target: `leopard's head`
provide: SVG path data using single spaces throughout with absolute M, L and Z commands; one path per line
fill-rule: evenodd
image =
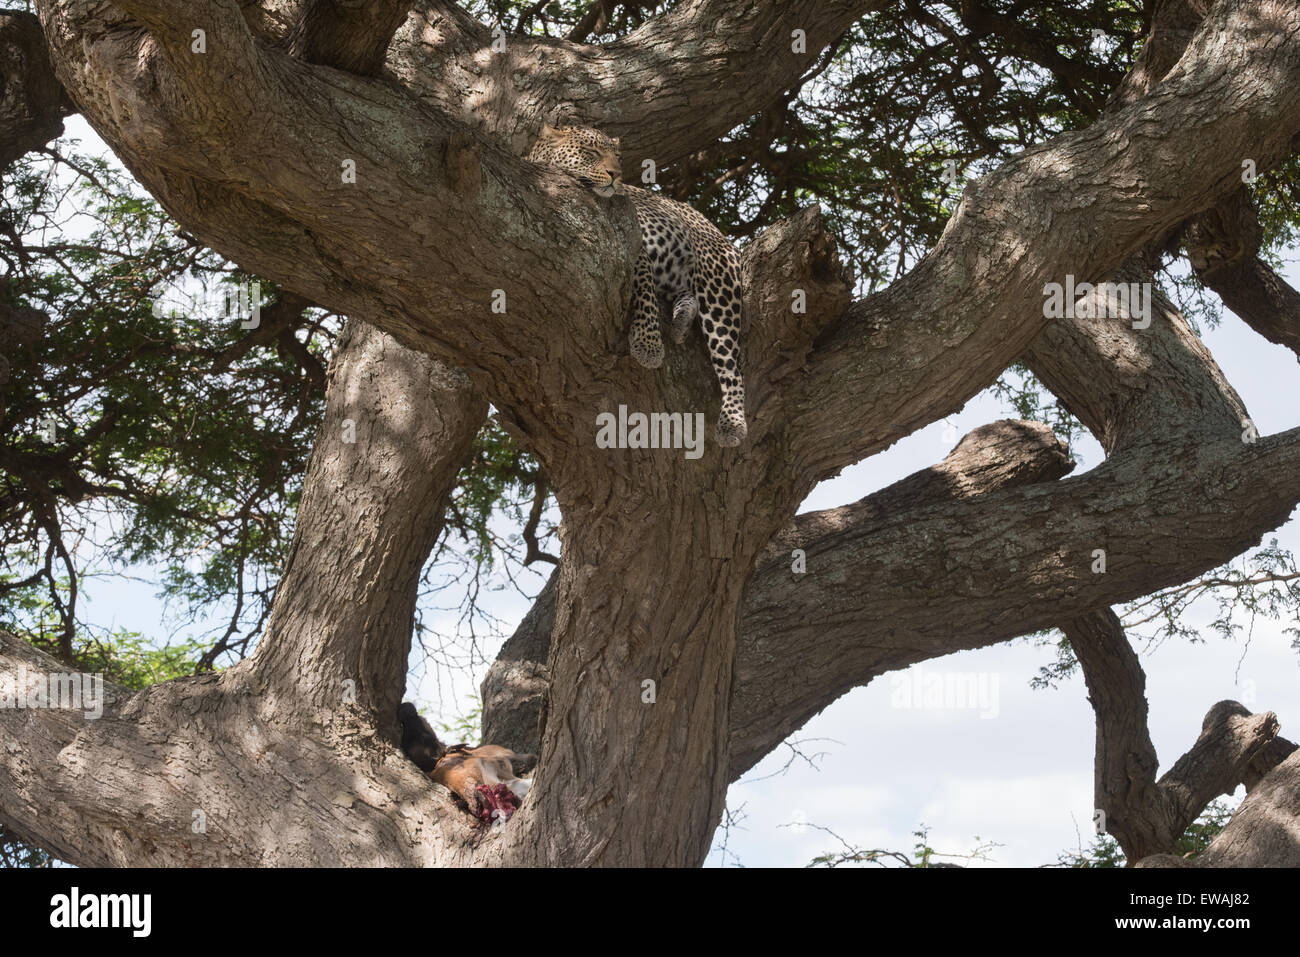
M 575 126 L 563 126 L 556 128 L 544 123 L 539 137 L 527 156 L 530 161 L 556 168 L 570 174 L 599 195 L 605 197 L 613 195 L 617 183 L 621 182 L 619 141 L 593 129 Z

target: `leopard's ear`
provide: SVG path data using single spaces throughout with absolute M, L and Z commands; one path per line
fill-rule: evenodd
M 619 138 L 616 137 L 611 140 L 614 149 L 619 150 L 621 149 L 621 143 Z
M 542 125 L 540 136 L 541 139 L 555 139 L 560 135 L 557 129 L 544 121 Z

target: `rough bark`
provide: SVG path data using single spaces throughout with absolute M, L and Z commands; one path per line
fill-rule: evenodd
M 897 494 L 918 489 L 918 475 L 899 484 L 886 508 L 874 494 L 853 506 L 800 516 L 774 541 L 746 590 L 733 696 L 731 776 L 743 773 L 794 729 L 846 691 L 883 673 L 957 649 L 983 647 L 1173 585 L 1235 556 L 1288 515 L 1300 489 L 1294 474 L 1300 432 L 1285 433 L 1270 453 L 1242 441 L 1247 412 L 1183 317 L 1157 295 L 1150 328 L 1135 330 L 1127 317 L 1110 320 L 1063 319 L 1053 322 L 1025 355 L 1032 369 L 1089 426 L 1113 457 L 1084 476 L 1045 486 L 1060 473 L 1025 471 L 1021 483 L 1033 487 L 974 498 Z M 543 601 L 516 632 L 513 648 L 537 647 L 549 624 Z M 983 433 L 953 453 L 959 474 L 980 444 L 996 454 L 995 434 Z M 520 681 L 524 691 L 538 673 L 514 661 L 490 681 Z M 835 574 L 791 575 L 789 555 L 796 546 L 806 551 L 810 570 L 835 569 Z M 514 734 L 530 726 L 526 702 L 502 712 Z M 1111 279 L 1150 282 L 1152 275 L 1133 266 Z M 1092 572 L 1096 547 L 1107 552 L 1107 572 Z M 501 702 L 504 689 L 497 686 L 484 701 Z M 972 491 L 992 491 L 999 482 Z
M 1182 582 L 1235 556 L 1260 539 L 1261 531 L 1285 521 L 1300 493 L 1300 429 L 1250 446 L 1229 439 L 1207 447 L 1194 444 L 1109 462 L 1080 477 L 945 502 L 921 499 L 904 511 L 880 514 L 870 507 L 871 497 L 853 507 L 800 517 L 791 531 L 780 536 L 746 592 L 734 690 L 730 777 L 737 777 L 812 716 L 844 693 L 884 673 L 957 650 L 984 647 Z M 790 572 L 790 552 L 803 547 L 811 574 L 801 578 Z M 546 626 L 540 615 L 520 625 L 531 642 Z M 1107 550 L 1107 573 L 1093 574 L 1094 547 Z M 527 727 L 528 717 L 516 715 L 512 727 Z
M 1300 867 L 1300 749 L 1293 750 L 1252 789 L 1230 822 L 1194 862 L 1199 867 Z
M 1282 128 L 1269 134 L 1258 125 L 1273 121 L 1248 115 L 1264 98 L 1268 115 L 1278 119 L 1283 98 L 1295 99 L 1236 55 L 1270 34 L 1277 42 L 1266 55 L 1274 66 L 1294 55 L 1294 6 L 1278 3 L 1239 5 L 1219 2 L 1196 32 L 1186 51 L 1160 85 L 1087 128 L 1030 151 L 970 185 L 938 245 L 914 271 L 883 292 L 854 305 L 810 355 L 807 385 L 792 401 L 810 417 L 804 435 L 830 455 L 828 470 L 880 449 L 916 426 L 952 411 L 990 382 L 987 363 L 1005 368 L 999 353 L 1008 346 L 1019 355 L 1045 327 L 1043 287 L 1072 273 L 1079 281 L 1102 281 L 1150 242 L 1165 236 L 1187 217 L 1182 211 L 1205 209 L 1239 182 L 1239 156 L 1256 156 L 1261 169 L 1289 154 L 1294 118 L 1282 119 Z M 1222 74 L 1224 43 L 1236 49 L 1228 58 L 1244 72 Z M 1154 132 L 1172 118 L 1188 137 Z M 829 434 L 820 426 L 829 411 L 840 425 Z M 907 321 L 920 313 L 934 318 L 925 324 Z M 906 357 L 907 374 L 899 375 L 899 357 Z M 924 328 L 926 342 L 915 342 L 917 328 Z
M 1236 701 L 1222 701 L 1209 710 L 1196 744 L 1157 782 L 1143 780 L 1144 806 L 1134 808 L 1130 823 L 1139 823 L 1147 833 L 1139 837 L 1128 830 L 1135 852 L 1153 838 L 1166 850 L 1139 858 L 1129 855 L 1137 867 L 1300 867 L 1300 824 L 1297 779 L 1299 747 L 1278 736 L 1278 720 L 1272 713 L 1253 715 Z M 1168 852 L 1174 842 L 1211 800 L 1220 795 L 1229 795 L 1244 782 L 1248 794 L 1229 822 L 1202 853 L 1190 862 Z
M 253 662 L 268 691 L 328 711 L 337 708 L 346 688 L 373 723 L 392 730 L 404 686 L 420 571 L 440 532 L 449 494 L 487 408 L 463 374 L 426 355 L 409 350 L 367 324 L 352 319 L 341 338 L 332 369 L 325 413 L 308 467 L 293 540 L 268 623 Z
M 1241 187 L 1216 207 L 1199 215 L 1189 226 L 1187 233 L 1187 256 L 1202 282 L 1220 296 L 1224 304 L 1258 333 L 1270 341 L 1287 347 L 1300 358 L 1300 294 L 1258 256 L 1262 231 L 1248 191 Z
M 1215 797 L 1231 793 L 1244 781 L 1252 787 L 1296 746 L 1277 737 L 1280 725 L 1272 712 L 1254 715 L 1235 701 L 1218 702 L 1207 714 L 1198 741 L 1157 781 L 1157 756 L 1148 734 L 1144 672 L 1115 613 L 1108 609 L 1068 621 L 1063 629 L 1078 657 L 1097 718 L 1096 792 L 1099 809 L 1105 813 L 1105 830 L 1116 838 L 1129 862 L 1172 851 L 1175 843 Z
M 407 18 L 411 0 L 382 0 L 376 3 L 357 0 L 311 0 L 302 9 L 287 39 L 287 47 L 291 55 L 312 63 L 327 65 L 363 76 L 378 74 L 385 63 L 388 46 L 395 32 Z
M 340 866 L 348 865 L 405 866 L 453 865 L 471 862 L 484 835 L 469 828 L 468 819 L 430 789 L 428 780 L 394 745 L 359 730 L 340 703 L 327 724 L 263 689 L 247 662 L 224 672 L 171 682 L 132 695 L 110 687 L 111 703 L 99 720 L 87 720 L 80 710 L 0 709 L 3 747 L 0 765 L 0 823 L 30 837 L 60 859 L 84 866 Z M 39 675 L 67 672 L 66 666 L 0 630 L 0 673 Z
M 727 0 L 688 0 L 623 39 L 600 46 L 554 38 L 505 36 L 474 20 L 454 3 L 437 0 L 409 4 L 413 12 L 394 37 L 387 63 L 390 74 L 432 107 L 509 143 L 515 152 L 523 154 L 543 122 L 589 124 L 621 139 L 626 175 L 639 177 L 646 157 L 663 166 L 707 145 L 762 108 L 813 70 L 822 54 L 855 20 L 885 5 L 885 0 L 797 0 L 778 4 Z M 276 39 L 298 15 L 301 2 L 272 0 L 258 5 L 263 15 L 250 21 L 263 36 Z M 803 29 L 807 47 L 796 54 L 791 33 Z M 700 96 L 707 96 L 709 109 L 699 109 Z
M 28 151 L 42 146 L 63 133 L 63 118 L 74 111 L 71 104 L 55 74 L 45 46 L 40 24 L 35 15 L 21 11 L 0 11 L 0 171 Z
M 225 672 L 154 687 L 132 695 L 117 689 L 103 719 L 86 722 L 78 712 L 0 710 L 8 758 L 0 772 L 0 822 L 31 835 L 64 860 L 87 864 L 244 865 L 339 864 L 360 860 L 379 865 L 420 865 L 457 859 L 429 836 L 436 822 L 460 843 L 474 842 L 450 801 L 429 792 L 427 782 L 393 745 L 396 707 L 403 692 L 420 569 L 441 529 L 448 495 L 487 407 L 461 374 L 356 320 L 349 320 L 332 362 L 325 414 L 307 471 L 291 550 L 266 632 L 254 657 Z M 66 672 L 65 667 L 9 635 L 0 651 L 0 674 Z M 133 804 L 138 815 L 127 830 L 108 824 L 114 803 Z M 77 834 L 76 844 L 45 836 L 46 828 Z M 46 773 L 56 779 L 53 795 L 37 787 Z M 195 811 L 202 811 L 208 830 L 191 831 Z
M 762 623 L 763 597 L 795 575 L 791 570 L 793 546 L 819 544 L 833 557 L 835 544 L 851 526 L 888 516 L 920 514 L 929 509 L 993 490 L 1055 479 L 1071 468 L 1061 442 L 1041 423 L 1002 421 L 982 427 L 965 437 L 943 461 L 846 507 L 799 515 L 765 551 L 746 590 L 733 681 L 729 781 L 738 777 L 808 717 L 787 699 L 772 700 L 778 685 L 795 681 L 786 662 L 800 659 L 819 643 L 813 636 L 817 622 L 790 634 Z M 555 572 L 486 675 L 482 686 L 484 738 L 525 752 L 538 749 L 540 720 L 549 673 L 546 667 L 555 615 L 555 593 L 562 572 Z M 829 675 L 820 670 L 811 678 L 796 681 L 801 687 L 822 690 Z M 809 703 L 815 712 L 830 701 L 819 694 Z M 797 612 L 810 612 L 812 604 L 800 600 Z M 780 650 L 776 644 L 788 640 L 793 643 Z M 761 639 L 772 639 L 771 648 Z

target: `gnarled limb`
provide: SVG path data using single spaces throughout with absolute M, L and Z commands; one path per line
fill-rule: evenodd
M 1291 744 L 1291 751 L 1254 786 L 1228 824 L 1195 861 L 1200 867 L 1300 867 L 1300 750 Z
M 463 376 L 426 355 L 409 350 L 365 323 L 352 319 L 341 336 L 331 370 L 325 415 L 307 472 L 295 535 L 270 622 L 253 657 L 220 674 L 157 685 L 131 695 L 117 689 L 103 719 L 87 722 L 66 711 L 0 709 L 5 740 L 21 743 L 0 768 L 0 820 L 39 839 L 63 859 L 82 864 L 288 864 L 305 860 L 403 865 L 449 862 L 476 850 L 465 820 L 428 790 L 427 781 L 389 741 L 404 683 L 420 570 L 442 526 L 447 498 L 487 408 Z M 0 673 L 67 671 L 26 643 L 8 637 L 0 659 Z M 344 843 L 320 840 L 317 818 L 322 808 L 351 835 Z M 190 830 L 195 810 L 211 823 L 205 833 Z M 260 794 L 256 801 L 239 797 L 251 783 Z M 130 838 L 118 833 L 125 820 L 131 821 Z
M 543 461 L 564 514 L 564 547 L 549 668 L 552 683 L 536 789 L 503 835 L 457 859 L 520 863 L 692 863 L 702 859 L 731 769 L 736 628 L 750 576 L 769 542 L 817 479 L 944 412 L 990 381 L 1042 328 L 1043 281 L 1103 275 L 1222 192 L 1236 169 L 1223 155 L 1246 145 L 1266 163 L 1300 127 L 1290 88 L 1300 74 L 1300 54 L 1285 42 L 1300 21 L 1292 4 L 1222 0 L 1165 83 L 1093 127 L 1029 152 L 971 189 L 937 251 L 899 285 L 844 312 L 841 279 L 817 244 L 754 274 L 754 338 L 776 344 L 752 356 L 760 380 L 790 384 L 756 393 L 751 441 L 744 450 L 709 451 L 703 461 L 592 447 L 592 413 L 615 408 L 694 409 L 705 376 L 698 350 L 683 350 L 665 376 L 631 369 L 617 354 L 633 234 L 630 216 L 523 164 L 455 114 L 432 110 L 392 83 L 312 66 L 254 41 L 233 0 L 122 1 L 136 19 L 95 17 L 87 0 L 45 0 L 40 4 L 59 68 L 96 125 L 153 191 L 204 240 L 319 303 L 365 316 L 405 344 L 458 363 Z M 1017 634 L 1035 614 L 1075 615 L 1156 585 L 1282 521 L 1296 499 L 1297 433 L 1245 444 L 1224 434 L 1233 404 L 1210 389 L 1209 428 L 1128 450 L 1086 476 L 940 504 L 907 517 L 867 515 L 826 547 L 846 548 L 848 574 L 801 581 L 799 601 L 817 601 L 846 682 L 997 633 Z M 331 683 L 352 650 L 331 639 L 312 645 L 287 627 L 266 642 L 267 682 L 256 682 L 263 656 L 230 673 L 215 702 L 204 685 L 191 686 L 200 713 L 239 708 L 259 722 L 303 728 L 329 713 Z M 293 842 L 303 859 L 386 856 L 384 824 L 364 809 L 328 849 Z M 362 759 L 327 725 L 296 746 L 327 767 Z M 117 729 L 143 753 L 168 700 L 169 691 L 133 698 L 141 730 Z M 239 104 L 280 135 L 283 150 L 260 156 L 255 133 L 232 120 L 231 97 L 247 95 Z M 366 807 L 392 811 L 401 781 L 367 766 Z M 205 760 L 235 724 L 213 723 L 177 742 Z M 337 575 L 329 547 L 294 551 L 303 579 Z M 211 59 L 195 63 L 188 45 L 196 11 L 206 18 Z M 796 319 L 788 293 L 809 283 L 825 306 Z M 71 754 L 116 753 L 93 729 Z M 285 805 L 307 815 L 323 795 L 312 785 Z M 365 175 L 352 184 L 336 180 L 339 161 L 352 155 Z M 293 646 L 309 655 L 302 683 L 287 682 Z M 506 312 L 483 308 L 495 284 L 510 285 Z M 777 690 L 807 706 L 836 688 Z M 664 799 L 653 786 L 670 773 L 691 784 Z M 1089 570 L 1097 542 L 1112 551 L 1107 575 Z M 985 621 L 983 635 L 952 637 L 955 620 Z M 179 144 L 174 156 L 153 154 L 151 140 L 165 133 Z M 251 822 L 244 852 L 255 857 L 267 830 Z M 395 659 L 390 629 L 389 638 L 358 661 Z M 863 609 L 883 617 L 881 633 L 863 636 Z M 948 594 L 967 619 L 940 611 L 934 596 Z M 235 790 L 238 775 L 224 768 L 211 778 Z M 890 614 L 895 608 L 917 613 L 900 631 Z
M 1108 608 L 1064 622 L 1062 628 L 1080 664 L 1096 717 L 1095 806 L 1105 814 L 1104 830 L 1116 837 L 1127 859 L 1133 862 L 1149 854 L 1169 851 L 1190 821 L 1182 822 L 1178 829 L 1168 796 L 1156 785 L 1157 755 L 1148 733 L 1145 674 L 1117 616 Z
M 801 724 L 846 691 L 880 674 L 962 648 L 982 647 L 1060 622 L 1064 613 L 1084 614 L 1102 602 L 1127 600 L 1220 563 L 1259 538 L 1259 530 L 1281 523 L 1300 494 L 1300 429 L 1278 439 L 1276 448 L 1258 458 L 1259 446 L 1227 445 L 1199 462 L 1185 450 L 1163 462 L 1142 456 L 1058 483 L 1049 481 L 1064 465 L 1054 443 L 1039 446 L 1037 462 L 1013 454 L 1002 471 L 970 468 L 990 454 L 989 431 L 983 430 L 962 444 L 950 463 L 927 470 L 852 506 L 799 516 L 771 545 L 745 592 L 732 701 L 730 777 L 737 778 Z M 504 702 L 512 685 L 537 689 L 539 653 L 548 632 L 545 593 L 502 654 L 507 661 L 485 679 L 485 726 L 525 735 L 532 719 L 526 702 Z M 1260 513 L 1241 524 L 1214 515 L 1245 500 L 1260 503 Z M 1205 520 L 1187 534 L 1178 511 L 1192 497 L 1201 501 Z M 1092 546 L 1105 544 L 1111 559 L 1106 575 L 1092 574 Z M 1205 500 L 1201 476 L 1209 472 L 1223 483 L 1222 500 Z M 811 574 L 792 575 L 790 553 L 803 547 Z M 1156 530 L 1164 515 L 1171 523 L 1167 540 Z M 1248 490 L 1241 484 L 1256 479 L 1264 483 Z M 1047 480 L 1024 488 L 994 488 Z
M 109 702 L 101 718 L 88 720 L 82 711 L 47 708 L 0 708 L 0 824 L 29 836 L 61 859 L 84 866 L 290 866 L 310 861 L 323 865 L 425 866 L 491 860 L 466 818 L 430 791 L 428 780 L 394 745 L 348 729 L 346 720 L 324 728 L 287 709 L 276 715 L 276 700 L 265 695 L 244 663 L 227 671 L 156 685 L 133 694 L 108 686 Z M 33 681 L 68 668 L 17 637 L 0 630 L 0 676 L 26 675 Z
M 1238 182 L 1240 157 L 1253 156 L 1262 168 L 1290 154 L 1292 138 L 1300 127 L 1300 105 L 1288 89 L 1300 81 L 1300 49 L 1293 39 L 1300 26 L 1300 8 L 1283 2 L 1217 3 L 1172 70 L 1157 87 L 1092 125 L 1025 152 L 982 179 L 971 182 L 936 248 L 908 275 L 885 290 L 855 304 L 829 328 L 812 355 L 806 384 L 789 400 L 821 477 L 956 409 L 989 383 L 1046 328 L 1044 286 L 1073 274 L 1079 281 L 1100 282 L 1151 241 L 1164 237 L 1192 211 L 1210 206 Z
M 1261 230 L 1250 196 L 1245 188 L 1240 188 L 1215 207 L 1197 216 L 1189 225 L 1186 236 L 1188 258 L 1201 281 L 1222 298 L 1223 303 L 1258 333 L 1270 341 L 1288 347 L 1300 358 L 1300 294 L 1259 257 Z
M 1105 813 L 1105 830 L 1117 839 L 1128 861 L 1136 862 L 1151 855 L 1171 853 L 1178 839 L 1216 796 L 1232 793 L 1240 782 L 1254 785 L 1296 747 L 1277 736 L 1279 725 L 1274 713 L 1254 715 L 1237 702 L 1221 701 L 1207 713 L 1198 742 L 1157 781 L 1157 755 L 1148 735 L 1144 673 L 1117 616 L 1108 609 L 1067 621 L 1063 628 L 1079 661 L 1097 719 L 1096 786 L 1097 807 Z
M 1167 848 L 1216 795 L 1231 794 L 1238 784 L 1248 783 L 1248 795 L 1229 822 L 1202 853 L 1190 862 L 1166 852 L 1150 854 L 1137 860 L 1136 867 L 1294 867 L 1300 864 L 1300 747 L 1277 736 L 1278 722 L 1272 713 L 1253 715 L 1236 701 L 1222 701 L 1207 713 L 1198 742 L 1156 783 L 1153 796 L 1160 804 L 1143 809 L 1148 816 L 1166 814 L 1171 820 L 1154 822 L 1157 828 L 1172 833 L 1165 838 Z
M 46 49 L 39 22 L 32 13 L 0 10 L 0 171 L 28 151 L 42 146 L 62 134 L 64 118 L 75 110 L 56 77 Z
M 492 130 L 523 153 L 543 120 L 594 126 L 622 141 L 625 177 L 639 177 L 646 157 L 663 166 L 707 145 L 793 86 L 814 68 L 822 52 L 856 20 L 886 5 L 886 0 L 800 0 L 777 4 L 738 4 L 728 0 L 688 0 L 612 44 L 592 45 L 544 37 L 505 37 L 504 49 L 493 50 L 493 33 L 448 2 L 417 3 L 416 13 L 396 37 L 388 66 L 424 100 L 474 126 Z M 803 30 L 804 49 L 796 53 L 794 31 Z M 706 97 L 709 109 L 697 106 Z

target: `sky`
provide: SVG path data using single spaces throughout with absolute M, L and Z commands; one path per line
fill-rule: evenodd
M 840 837 L 858 847 L 910 852 L 918 829 L 927 826 L 929 846 L 960 856 L 992 841 L 984 859 L 959 861 L 970 866 L 1034 866 L 1056 862 L 1059 854 L 1090 844 L 1092 837 L 1094 721 L 1079 675 L 1050 690 L 1033 690 L 1029 683 L 1055 652 L 1023 639 L 991 648 L 950 655 L 877 680 L 846 695 L 813 718 L 796 736 L 807 761 L 782 746 L 729 789 L 728 804 L 735 822 L 725 835 L 718 833 L 708 866 L 804 866 L 818 855 L 842 849 Z M 1284 735 L 1295 739 L 1300 722 L 1300 655 L 1282 632 L 1283 622 L 1255 621 L 1248 638 L 1227 643 L 1207 631 L 1204 643 L 1165 642 L 1151 649 L 1138 645 L 1146 672 L 1151 734 L 1163 772 L 1194 742 L 1206 711 L 1218 700 L 1237 699 L 1253 710 L 1277 711 Z M 1219 329 L 1205 331 L 1204 340 L 1246 405 L 1262 436 L 1300 425 L 1296 358 L 1226 313 Z M 963 434 L 1010 413 L 986 392 L 945 422 L 936 422 L 817 487 L 800 510 L 827 508 L 851 502 L 942 459 Z M 85 618 L 158 636 L 165 611 L 146 568 L 129 570 L 141 580 L 87 581 L 82 598 Z M 408 694 L 432 720 L 451 720 L 471 708 L 485 665 L 466 675 L 437 671 L 415 649 Z M 914 707 L 903 692 L 926 678 L 971 676 L 989 696 L 976 706 Z M 486 605 L 509 634 L 528 609 L 528 601 L 509 589 L 490 592 Z M 88 149 L 108 151 L 78 115 L 67 122 L 67 133 Z M 1088 437 L 1076 447 L 1076 475 L 1098 464 L 1103 454 Z M 1300 521 L 1294 517 L 1274 535 L 1282 546 L 1300 552 Z M 1187 619 L 1200 629 L 1214 617 L 1213 604 L 1203 602 Z M 428 611 L 425 621 L 434 628 L 453 628 L 455 614 Z M 1288 262 L 1285 278 L 1300 288 L 1300 269 Z

